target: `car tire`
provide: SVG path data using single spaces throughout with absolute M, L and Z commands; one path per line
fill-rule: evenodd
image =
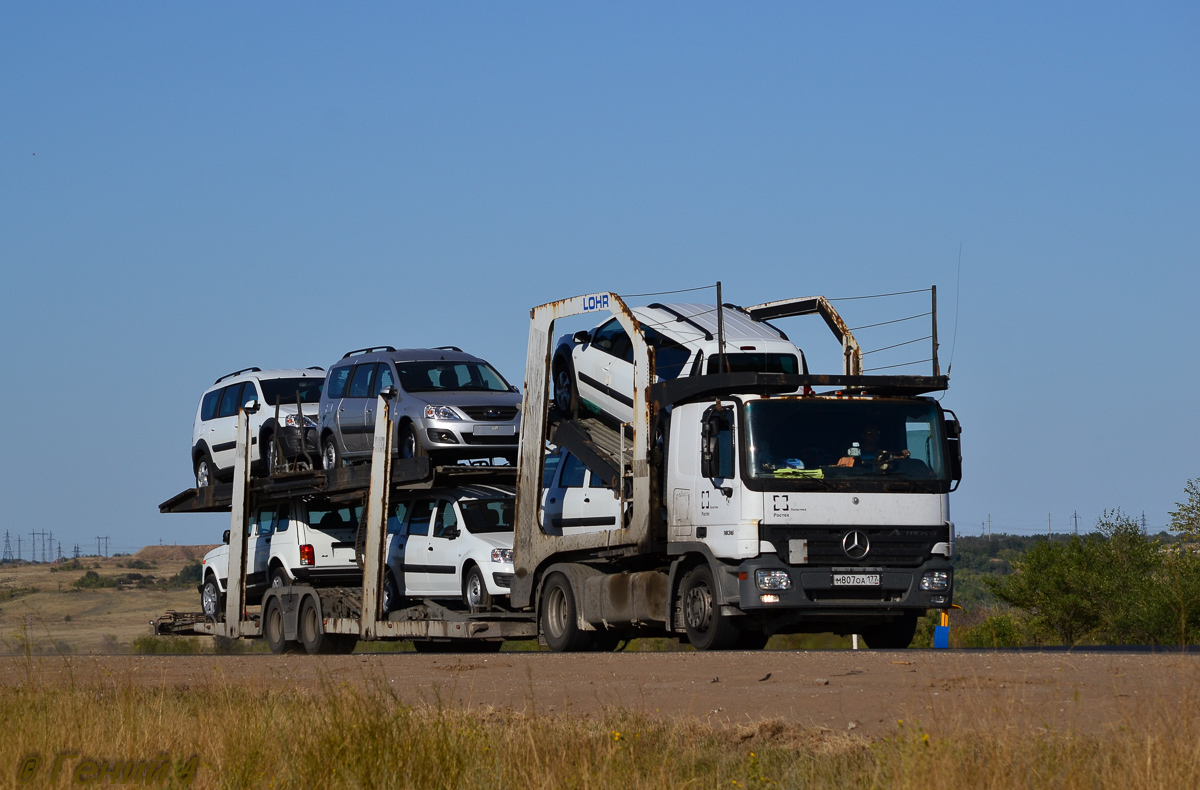
M 278 655 L 295 651 L 295 643 L 285 638 L 283 615 L 282 607 L 277 597 L 271 597 L 263 615 L 263 634 L 272 653 Z
M 206 617 L 215 621 L 221 620 L 224 616 L 225 604 L 225 595 L 221 593 L 215 577 L 210 574 L 202 586 L 201 593 L 202 610 Z
M 401 458 L 414 458 L 426 455 L 425 450 L 420 441 L 416 428 L 412 422 L 406 422 L 400 427 L 397 441 L 398 453 Z
M 327 435 L 322 443 L 322 459 L 321 457 L 322 468 L 326 471 L 332 471 L 342 466 L 341 456 L 334 435 Z
M 872 649 L 905 649 L 909 647 L 915 634 L 918 621 L 917 613 L 913 612 L 905 615 L 889 623 L 865 629 L 861 633 L 868 647 Z
M 689 641 L 697 651 L 722 650 L 733 647 L 739 635 L 739 630 L 730 617 L 721 613 L 717 595 L 717 590 L 710 568 L 706 563 L 695 567 L 686 575 L 681 586 L 680 600 L 682 605 L 686 633 Z
M 469 611 L 477 608 L 482 611 L 488 611 L 492 605 L 492 598 L 488 591 L 483 573 L 478 566 L 472 565 L 465 575 L 463 586 L 463 600 Z
M 382 608 L 383 618 L 386 619 L 391 612 L 399 609 L 402 605 L 402 596 L 400 595 L 399 588 L 392 572 L 390 570 L 386 572 L 382 593 Z
M 560 358 L 554 367 L 554 404 L 561 415 L 571 419 L 576 419 L 578 411 L 578 393 L 573 366 L 569 359 Z
M 270 587 L 274 588 L 290 586 L 293 582 L 285 570 L 282 566 L 277 566 L 270 572 Z
M 571 583 L 563 573 L 554 573 L 546 581 L 543 588 L 540 610 L 541 629 L 548 645 L 555 652 L 570 652 L 586 650 L 592 645 L 592 634 L 579 629 L 577 618 L 577 607 Z
M 207 448 L 196 462 L 194 472 L 195 472 L 196 488 L 199 489 L 215 485 L 217 481 L 217 469 Z
M 336 652 L 341 635 L 328 634 L 323 631 L 323 626 L 318 605 L 311 595 L 305 597 L 300 607 L 297 625 L 297 633 L 300 645 L 304 648 L 305 652 L 311 655 L 332 653 Z

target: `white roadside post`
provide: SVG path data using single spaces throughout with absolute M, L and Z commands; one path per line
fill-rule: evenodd
M 386 525 L 390 483 L 393 427 L 390 415 L 390 402 L 382 395 L 378 395 L 369 491 L 367 502 L 367 526 L 363 575 L 363 592 L 360 619 L 360 636 L 363 640 L 378 638 L 378 622 L 382 616 L 382 589 L 384 580 Z
M 225 637 L 236 638 L 242 634 L 242 616 L 245 610 L 245 559 L 247 555 L 249 512 L 249 499 L 248 492 L 250 476 L 249 451 L 251 445 L 250 438 L 249 417 L 243 409 L 239 409 L 238 418 L 231 511 L 230 536 L 227 567 Z

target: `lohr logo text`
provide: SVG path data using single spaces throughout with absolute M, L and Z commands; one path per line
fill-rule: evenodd
M 74 752 L 63 752 L 46 761 L 38 754 L 29 755 L 20 762 L 17 772 L 17 784 L 28 785 L 36 782 L 40 785 L 47 781 L 52 785 L 64 782 L 83 785 L 104 783 L 140 785 L 144 786 L 166 784 L 172 780 L 175 785 L 189 786 L 193 783 L 199 763 L 198 755 L 172 762 L 169 756 L 162 755 L 146 760 L 106 760 L 82 756 Z

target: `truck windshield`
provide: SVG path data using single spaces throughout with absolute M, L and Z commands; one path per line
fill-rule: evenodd
M 426 361 L 424 362 L 401 362 L 396 364 L 402 388 L 407 392 L 446 391 L 478 391 L 505 392 L 509 390 L 509 386 L 499 373 L 485 363 L 444 361 Z
M 268 405 L 273 406 L 281 404 L 295 404 L 298 392 L 302 403 L 306 404 L 319 403 L 323 383 L 323 378 L 289 378 L 287 379 L 276 379 L 260 380 L 264 398 Z
M 509 498 L 488 500 L 459 500 L 459 507 L 463 515 L 468 531 L 473 534 L 503 532 L 512 532 L 515 500 Z
M 945 478 L 939 411 L 933 403 L 912 401 L 794 399 L 752 401 L 745 406 L 749 475 L 761 479 L 828 480 L 838 478 L 900 480 L 940 480 Z

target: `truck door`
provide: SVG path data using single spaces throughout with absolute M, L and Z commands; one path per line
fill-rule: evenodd
M 700 454 L 689 462 L 694 463 L 697 475 L 690 503 L 695 515 L 696 537 L 707 544 L 717 557 L 734 558 L 739 556 L 739 533 L 741 488 L 738 473 L 735 409 L 730 406 L 719 409 L 715 406 L 707 409 L 695 430 L 700 433 Z
M 429 533 L 436 506 L 435 500 L 423 499 L 414 503 L 409 512 L 406 544 L 404 550 L 403 580 L 397 582 L 404 585 L 406 596 L 429 595 L 429 573 L 427 567 L 431 561 L 429 557 L 433 550 Z

